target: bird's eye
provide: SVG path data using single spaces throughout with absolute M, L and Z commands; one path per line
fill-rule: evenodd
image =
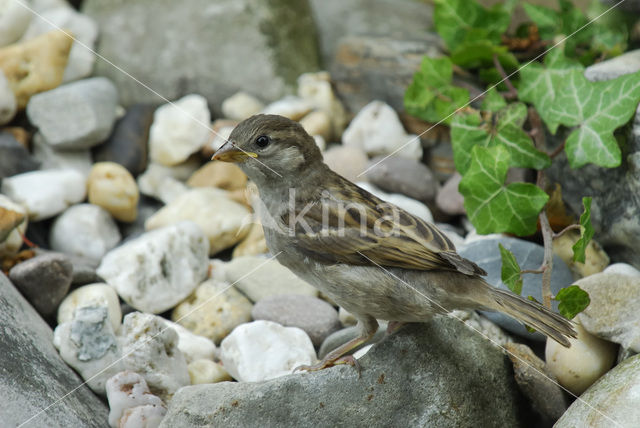
M 263 148 L 267 146 L 270 142 L 270 140 L 268 136 L 262 135 L 263 136 L 259 136 L 255 141 L 256 145 L 261 148 Z

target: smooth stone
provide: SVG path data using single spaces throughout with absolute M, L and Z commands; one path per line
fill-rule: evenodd
M 77 310 L 86 307 L 103 307 L 107 309 L 107 315 L 114 333 L 118 333 L 121 324 L 122 316 L 118 296 L 114 289 L 105 283 L 95 283 L 82 286 L 69 293 L 59 305 L 57 313 L 57 324 L 61 324 L 72 321 Z
M 121 351 L 109 318 L 108 309 L 103 306 L 84 306 L 76 309 L 71 320 L 57 326 L 54 332 L 54 344 L 59 351 L 62 358 L 67 364 L 78 372 L 92 390 L 98 394 L 106 395 L 105 386 L 108 379 L 124 369 L 121 360 Z
M 297 294 L 311 296 L 317 296 L 318 292 L 315 288 L 298 277 L 276 260 L 253 256 L 245 256 L 233 259 L 224 266 L 224 276 L 227 281 L 232 284 L 253 302 L 257 302 L 270 296 L 281 294 Z
M 174 308 L 171 315 L 171 319 L 193 333 L 207 338 L 219 344 L 233 329 L 239 325 L 250 321 L 252 305 L 250 301 L 234 287 L 227 283 L 209 279 L 198 286 L 192 294 Z
M 18 109 L 22 109 L 26 107 L 29 100 L 32 95 L 55 88 L 62 83 L 63 76 L 72 44 L 72 39 L 61 30 L 57 30 L 42 35 L 28 41 L 15 44 L 0 48 L 0 68 L 4 73 L 15 95 Z M 29 74 L 23 71 L 29 69 Z
M 640 277 L 614 273 L 599 273 L 578 280 L 574 283 L 589 294 L 590 304 L 584 311 L 577 315 L 577 319 L 588 332 L 603 339 L 620 344 L 625 348 L 629 348 L 636 352 L 640 352 Z
M 19 174 L 2 180 L 1 192 L 8 196 L 16 202 L 25 206 L 29 214 L 29 218 L 33 221 L 43 220 L 54 216 L 62 212 L 69 206 L 84 200 L 86 194 L 85 179 L 82 174 L 74 170 L 50 170 L 46 171 L 35 171 Z
M 194 172 L 187 182 L 187 185 L 193 187 L 214 187 L 230 191 L 237 190 L 245 188 L 248 180 L 246 175 L 236 164 L 220 161 L 210 161 Z
M 191 362 L 188 366 L 188 369 L 191 381 L 191 385 L 222 382 L 225 381 L 231 381 L 232 378 L 222 365 L 209 359 L 200 359 Z
M 112 162 L 97 162 L 92 168 L 87 181 L 87 190 L 89 202 L 101 207 L 111 214 L 115 219 L 124 222 L 131 222 L 135 220 L 137 216 L 137 207 L 139 199 L 139 191 L 135 180 L 128 170 L 119 164 Z
M 400 156 L 392 156 L 390 157 L 378 157 L 371 159 L 366 175 L 367 180 L 372 184 L 384 191 L 392 193 L 399 193 L 414 199 L 422 201 L 431 201 L 435 198 L 439 185 L 437 181 L 427 166 L 414 159 L 404 158 Z
M 397 193 L 387 193 L 368 183 L 364 182 L 357 182 L 356 184 L 360 187 L 371 193 L 375 196 L 412 214 L 430 223 L 434 221 L 432 213 L 426 205 L 419 201 Z M 392 214 L 393 210 L 389 212 Z
M 462 215 L 466 213 L 464 206 L 464 198 L 458 189 L 462 176 L 456 172 L 450 177 L 445 182 L 436 195 L 436 206 L 445 213 L 451 215 Z
M 188 186 L 174 177 L 171 169 L 159 164 L 150 163 L 145 172 L 138 176 L 137 182 L 140 193 L 147 196 L 154 198 L 167 204 L 174 200 L 187 191 L 188 191 Z
M 319 135 L 315 135 L 313 136 L 312 136 L 316 145 L 320 150 L 322 152 L 324 152 L 326 149 L 326 139 Z
M 59 305 L 69 290 L 72 278 L 72 266 L 70 261 L 62 254 L 51 253 L 37 256 L 15 265 L 9 272 L 9 277 L 14 284 L 44 318 L 54 315 Z
M 593 240 L 589 241 L 585 253 L 585 263 L 579 262 L 573 260 L 573 245 L 580 239 L 579 232 L 575 231 L 568 231 L 568 232 L 553 240 L 553 252 L 563 260 L 571 270 L 576 279 L 586 277 L 603 271 L 609 264 L 609 258 L 607 254 L 599 244 Z
M 144 224 L 148 218 L 155 214 L 158 210 L 164 206 L 163 203 L 152 198 L 142 195 L 139 200 L 137 209 L 138 213 L 135 221 L 130 223 L 120 223 L 119 225 L 121 233 L 125 240 L 133 239 L 145 233 Z
M 96 272 L 111 286 L 115 288 L 121 298 L 139 311 L 154 313 L 161 313 L 173 307 L 185 298 L 207 277 L 208 241 L 199 227 L 191 222 L 181 222 L 174 225 L 149 232 L 129 241 L 107 253 Z
M 78 13 L 72 8 L 65 5 L 64 7 L 50 7 L 35 14 L 22 38 L 23 41 L 61 27 L 73 35 L 74 41 L 70 51 L 68 60 L 63 77 L 63 82 L 70 82 L 87 77 L 91 74 L 95 60 L 94 48 L 98 33 L 98 27 L 94 20 L 86 15 Z
M 138 428 L 142 426 L 146 428 L 154 428 L 158 427 L 166 414 L 166 407 L 153 404 L 147 404 L 124 410 L 123 415 L 119 421 L 119 428 Z
M 108 419 L 109 425 L 113 428 L 121 428 L 126 421 L 125 416 L 125 412 L 130 409 L 134 409 L 140 406 L 151 406 L 157 409 L 163 409 L 162 414 L 166 411 L 166 406 L 160 398 L 152 394 L 144 377 L 139 374 L 132 371 L 122 371 L 109 379 L 106 386 L 106 392 L 110 410 Z M 143 423 L 136 426 L 148 428 L 157 426 Z
M 624 427 L 632 427 L 637 426 L 640 415 L 640 397 L 638 390 L 640 383 L 640 354 L 627 359 L 609 371 L 576 400 L 556 423 L 553 427 L 560 428 L 585 427 L 604 428 L 615 426 Z
M 149 138 L 149 152 L 150 160 L 168 166 L 175 165 L 185 161 L 189 156 L 202 148 L 208 142 L 210 131 L 209 127 L 210 119 L 210 113 L 207 105 L 207 101 L 202 95 L 191 94 L 171 103 L 162 105 L 155 110 L 153 122 L 150 129 Z
M 37 160 L 33 158 L 27 149 L 15 139 L 13 135 L 7 132 L 0 132 L 0 179 L 35 170 L 39 168 L 40 164 Z
M 0 259 L 6 257 L 10 257 L 16 254 L 22 246 L 24 242 L 22 238 L 26 232 L 28 225 L 27 211 L 23 206 L 16 203 L 6 196 L 0 193 Z
M 67 254 L 84 257 L 99 263 L 103 256 L 120 242 L 121 236 L 116 224 L 107 211 L 100 207 L 92 204 L 77 204 L 64 211 L 53 223 L 50 230 L 49 241 L 52 249 Z
M 366 174 L 364 174 L 368 163 L 368 158 L 365 152 L 360 148 L 341 145 L 335 145 L 328 148 L 323 155 L 325 163 L 335 172 L 347 179 L 353 182 L 366 180 Z
M 354 315 L 345 309 L 341 307 L 339 307 L 338 314 L 339 320 L 342 326 L 345 327 L 355 326 L 357 324 L 357 320 Z
M 221 109 L 224 117 L 234 120 L 242 121 L 258 113 L 264 109 L 265 105 L 257 98 L 245 92 L 241 91 L 236 93 L 222 102 Z
M 193 361 L 204 359 L 212 360 L 218 356 L 218 351 L 212 340 L 202 335 L 195 334 L 188 329 L 176 323 L 170 321 L 163 318 L 165 324 L 175 330 L 178 335 L 178 349 L 184 354 L 185 360 L 188 364 Z
M 584 69 L 584 76 L 589 80 L 593 82 L 611 80 L 624 75 L 636 72 L 640 70 L 640 50 L 636 49 L 622 54 L 610 59 L 596 63 Z
M 209 240 L 209 255 L 213 255 L 234 245 L 247 235 L 248 229 L 245 224 L 250 215 L 247 208 L 229 199 L 224 191 L 211 188 L 197 188 L 188 191 L 174 199 L 145 222 L 145 229 L 152 230 L 186 220 L 192 221 L 200 226 Z
M 318 358 L 324 358 L 327 354 L 340 346 L 357 337 L 360 333 L 359 327 L 355 326 L 351 326 L 337 331 L 328 336 L 323 342 L 319 348 L 318 353 Z M 363 344 L 355 348 L 350 352 L 355 352 L 368 344 L 376 343 L 385 338 L 387 326 L 386 322 L 382 322 L 375 334 L 366 344 Z
M 210 151 L 211 155 L 220 148 L 223 144 L 227 142 L 230 135 L 234 128 L 235 128 L 236 124 L 232 125 L 222 126 L 216 130 L 212 124 L 212 126 L 214 135 L 207 147 Z
M 256 222 L 252 224 L 249 231 L 243 240 L 234 247 L 232 254 L 232 258 L 236 258 L 246 256 L 252 256 L 265 254 L 269 251 L 267 246 L 263 228 L 261 224 Z
M 6 77 L 3 71 L 0 68 L 0 125 L 5 125 L 11 121 L 17 112 L 17 103 L 16 98 Z
M 568 407 L 569 403 L 563 390 L 557 383 L 553 375 L 546 369 L 544 361 L 537 356 L 527 345 L 518 343 L 508 343 L 505 346 L 514 368 L 514 376 L 520 390 L 531 402 L 533 407 L 549 424 L 561 417 Z
M 109 137 L 105 142 L 93 148 L 93 157 L 96 162 L 114 162 L 123 166 L 135 177 L 141 174 L 147 167 L 147 143 L 149 136 L 149 130 L 154 117 L 152 116 L 157 106 L 149 104 L 136 104 L 129 107 L 126 111 L 125 115 L 117 120 Z
M 287 96 L 266 106 L 261 113 L 263 114 L 278 115 L 283 116 L 295 121 L 300 120 L 312 110 L 312 106 L 306 101 L 301 98 L 293 96 Z
M 416 136 L 408 135 L 393 108 L 381 101 L 373 101 L 364 107 L 360 111 L 353 119 L 342 135 L 342 143 L 346 146 L 356 147 L 362 149 L 370 156 L 383 155 L 403 156 L 412 159 L 422 159 L 422 149 L 420 141 Z
M 98 263 L 90 259 L 83 257 L 70 255 L 66 255 L 71 261 L 73 268 L 72 288 L 104 281 L 97 275 L 96 270 Z
M 309 365 L 316 362 L 316 354 L 310 339 L 303 330 L 293 327 L 284 327 L 274 322 L 260 320 L 240 325 L 221 342 L 221 360 L 225 368 L 232 377 L 241 382 L 259 382 L 291 374 L 292 370 L 300 365 Z
M 0 347 L 2 354 L 0 361 L 0 390 L 3 398 L 0 402 L 0 415 L 2 415 L 2 425 L 9 427 L 23 426 L 52 427 L 87 427 L 104 428 L 108 415 L 108 409 L 73 370 L 63 361 L 53 345 L 53 331 L 42 318 L 15 288 L 4 274 L 0 272 L 0 323 L 2 330 L 0 337 Z M 65 396 L 64 405 L 52 405 L 55 398 Z
M 555 377 L 561 385 L 576 395 L 580 395 L 611 368 L 616 360 L 617 354 L 617 345 L 599 338 L 586 331 L 579 323 L 574 326 L 578 334 L 577 339 L 569 338 L 571 345 L 568 349 L 551 339 L 546 341 L 545 358 L 547 368 Z
M 297 78 L 298 88 L 297 92 L 299 97 L 308 102 L 313 108 L 318 110 L 327 114 L 330 122 L 330 129 L 326 139 L 334 139 L 339 140 L 348 122 L 348 118 L 346 110 L 334 92 L 329 72 L 323 71 L 318 72 L 310 72 L 302 74 Z
M 460 229 L 456 228 L 451 225 L 447 223 L 435 223 L 436 227 L 442 232 L 449 238 L 456 248 L 462 247 L 465 243 L 465 239 L 459 234 L 462 232 Z
M 102 77 L 96 77 L 69 83 L 54 89 L 32 96 L 27 106 L 26 112 L 31 123 L 38 128 L 46 143 L 59 148 L 76 150 L 89 148 L 103 142 L 110 134 L 114 123 L 118 96 L 116 89 L 112 82 Z
M 476 240 L 458 249 L 459 255 L 476 263 L 489 274 L 484 278 L 492 286 L 505 290 L 509 288 L 501 281 L 501 271 L 502 261 L 499 248 L 499 243 L 514 254 L 522 270 L 536 270 L 541 266 L 543 258 L 544 248 L 537 244 L 509 237 Z M 482 314 L 501 327 L 512 333 L 525 338 L 541 341 L 545 340 L 545 336 L 538 332 L 534 333 L 529 333 L 523 324 L 504 314 L 497 312 L 482 311 Z M 573 282 L 573 277 L 568 267 L 558 256 L 554 256 L 551 280 L 551 295 L 556 295 L 560 289 L 570 286 Z M 523 280 L 522 296 L 532 296 L 539 302 L 543 301 L 542 297 L 541 276 L 537 275 L 524 275 Z M 553 310 L 557 311 L 558 302 L 553 299 L 552 304 Z
M 640 277 L 640 271 L 633 266 L 626 263 L 614 263 L 605 268 L 603 272 L 613 274 L 613 273 L 631 276 L 636 277 Z
M 188 385 L 190 381 L 185 358 L 183 354 L 178 348 L 178 334 L 171 328 L 167 326 L 162 318 L 154 315 L 138 312 L 125 315 L 121 329 L 121 343 L 123 356 L 122 363 L 126 370 L 131 370 L 143 376 L 149 386 L 151 392 L 166 401 L 170 400 L 173 395 L 180 387 Z
M 514 342 L 514 339 L 496 324 L 484 316 L 472 310 L 471 311 L 461 310 L 454 310 L 447 315 L 465 324 L 468 328 L 482 336 L 493 344 L 493 345 L 502 347 L 508 343 Z
M 173 428 L 215 426 L 249 426 L 259 419 L 264 426 L 426 426 L 439 428 L 464 426 L 493 427 L 523 427 L 528 425 L 527 404 L 517 388 L 511 364 L 502 352 L 475 333 L 468 330 L 457 321 L 441 316 L 429 323 L 408 326 L 373 347 L 359 362 L 362 369 L 360 373 L 348 364 L 310 373 L 290 375 L 264 382 L 223 383 L 185 387 L 176 394 L 160 427 Z
M 300 119 L 299 123 L 309 135 L 316 137 L 321 137 L 323 141 L 328 139 L 332 136 L 331 123 L 331 118 L 327 112 L 321 110 L 317 110 L 311 112 Z
M 32 15 L 35 18 L 26 6 L 25 7 L 18 2 L 11 0 L 4 0 L 1 4 L 2 13 L 0 16 L 0 47 L 9 45 L 19 40 L 27 29 L 32 19 Z
M 341 328 L 337 311 L 328 303 L 315 297 L 299 295 L 276 295 L 260 300 L 253 308 L 251 312 L 253 320 L 265 320 L 275 322 L 286 327 L 296 327 L 305 331 L 310 338 L 314 346 L 319 347 L 327 336 Z
M 68 170 L 72 169 L 81 173 L 85 178 L 89 176 L 93 164 L 90 149 L 70 150 L 57 149 L 46 142 L 41 134 L 38 131 L 33 137 L 31 142 L 32 146 L 33 157 L 40 163 L 40 170 Z

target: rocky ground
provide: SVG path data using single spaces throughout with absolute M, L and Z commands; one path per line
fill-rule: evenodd
M 539 243 L 501 235 L 478 235 L 466 218 L 447 131 L 403 114 L 403 93 L 423 55 L 438 55 L 442 43 L 430 29 L 431 6 L 410 0 L 206 1 L 85 0 L 78 11 L 62 0 L 8 1 L 0 20 L 0 259 L 1 393 L 0 411 L 7 426 L 320 426 L 551 426 L 633 426 L 639 417 L 640 353 L 640 207 L 639 194 L 640 113 L 625 136 L 626 161 L 615 171 L 589 167 L 574 172 L 561 162 L 548 174 L 561 185 L 568 209 L 579 213 L 581 195 L 594 195 L 593 219 L 597 232 L 584 264 L 571 262 L 571 248 L 576 238 L 568 233 L 554 243 L 553 292 L 575 283 L 589 293 L 592 304 L 577 317 L 579 336 L 568 350 L 500 314 L 458 311 L 423 325 L 412 325 L 386 337 L 384 323 L 371 345 L 357 351 L 361 373 L 345 365 L 313 373 L 291 373 L 295 366 L 312 363 L 355 335 L 355 318 L 271 258 L 251 207 L 256 190 L 237 166 L 208 160 L 240 120 L 262 111 L 298 120 L 321 147 L 328 166 L 373 193 L 442 228 L 463 255 L 487 270 L 489 283 L 503 288 L 498 242 L 513 252 L 523 269 L 537 269 L 544 253 Z M 586 69 L 587 78 L 601 80 L 640 70 L 640 50 Z M 523 293 L 541 299 L 539 276 L 526 275 Z

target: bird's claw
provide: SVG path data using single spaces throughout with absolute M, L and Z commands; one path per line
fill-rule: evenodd
M 309 365 L 300 365 L 293 369 L 293 373 L 304 370 L 305 371 L 318 371 L 330 367 L 337 365 L 343 364 L 347 364 L 355 367 L 358 372 L 359 377 L 361 372 L 361 367 L 359 363 L 356 358 L 352 355 L 348 355 L 333 359 L 324 359 L 317 364 Z

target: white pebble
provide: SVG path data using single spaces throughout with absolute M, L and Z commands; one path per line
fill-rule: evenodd
M 606 273 L 616 273 L 636 277 L 640 277 L 640 271 L 633 266 L 629 264 L 625 263 L 616 263 L 608 266 L 603 272 Z
M 217 357 L 218 352 L 216 346 L 209 338 L 195 334 L 186 328 L 178 324 L 163 318 L 165 324 L 175 330 L 178 335 L 178 349 L 184 354 L 186 362 L 189 363 L 193 361 L 203 359 L 212 360 Z
M 0 47 L 1 47 L 17 42 L 26 30 L 33 16 L 34 16 L 28 8 L 23 6 L 20 2 L 12 0 L 2 0 L 0 3 L 0 9 L 3 13 L 0 13 Z
M 223 101 L 221 108 L 224 116 L 229 119 L 241 121 L 260 112 L 265 107 L 263 103 L 255 97 L 245 92 L 240 91 Z
M 17 111 L 17 102 L 15 96 L 3 71 L 0 68 L 0 126 L 9 123 L 15 115 Z M 0 29 L 2 24 L 0 22 Z
M 79 308 L 91 306 L 107 307 L 107 314 L 114 332 L 119 332 L 122 316 L 120 304 L 116 291 L 108 285 L 103 283 L 95 283 L 93 284 L 85 285 L 78 288 L 69 293 L 61 303 L 58 308 L 57 319 L 58 324 L 62 324 L 73 320 L 75 311 Z
M 151 163 L 143 174 L 139 175 L 137 181 L 140 193 L 157 199 L 167 204 L 175 199 L 188 190 L 188 186 L 174 177 L 170 168 L 155 163 Z
M 319 72 L 302 74 L 298 79 L 298 96 L 311 104 L 313 108 L 320 110 L 327 113 L 330 119 L 331 127 L 329 138 L 335 138 L 339 139 L 345 127 L 348 120 L 346 111 L 344 107 L 333 91 L 329 74 L 323 70 Z
M 88 177 L 87 186 L 88 198 L 91 203 L 100 206 L 110 213 L 115 219 L 125 222 L 131 222 L 135 220 L 137 216 L 137 208 L 139 197 L 139 192 L 135 180 L 129 171 L 121 165 L 113 162 L 99 162 L 94 164 Z
M 72 169 L 78 171 L 86 178 L 89 176 L 93 163 L 90 149 L 70 150 L 57 150 L 52 146 L 46 143 L 43 136 L 38 132 L 33 136 L 32 143 L 33 157 L 41 162 L 40 170 L 67 170 Z
M 258 382 L 290 374 L 294 368 L 300 365 L 309 365 L 315 363 L 316 359 L 315 351 L 309 336 L 302 330 L 295 327 L 284 327 L 274 322 L 268 321 L 255 321 L 250 323 L 240 325 L 228 336 L 221 342 L 221 359 L 226 370 L 238 381 Z
M 118 373 L 107 381 L 106 390 L 110 409 L 109 418 L 109 425 L 114 428 L 121 428 L 120 422 L 126 410 L 142 406 L 148 405 L 159 408 L 165 408 L 166 411 L 165 405 L 160 398 L 152 394 L 144 378 L 139 374 L 132 371 L 123 371 Z
M 232 379 L 228 372 L 220 364 L 208 359 L 201 359 L 191 362 L 188 366 L 189 373 L 192 385 L 210 383 L 215 383 L 225 381 L 231 381 Z
M 0 208 L 5 210 L 14 212 L 21 216 L 25 217 L 23 221 L 11 231 L 9 232 L 4 241 L 0 242 L 0 258 L 1 258 L 13 255 L 20 249 L 23 244 L 22 235 L 25 235 L 28 224 L 27 211 L 23 206 L 16 203 L 6 196 L 1 194 L 0 195 Z
M 287 96 L 266 106 L 262 112 L 264 114 L 280 115 L 296 121 L 299 120 L 312 110 L 312 106 L 306 101 L 298 97 L 292 96 Z
M 310 113 L 303 117 L 299 122 L 310 136 L 319 136 L 326 140 L 330 138 L 331 134 L 331 123 L 329 115 L 324 111 L 318 110 Z

